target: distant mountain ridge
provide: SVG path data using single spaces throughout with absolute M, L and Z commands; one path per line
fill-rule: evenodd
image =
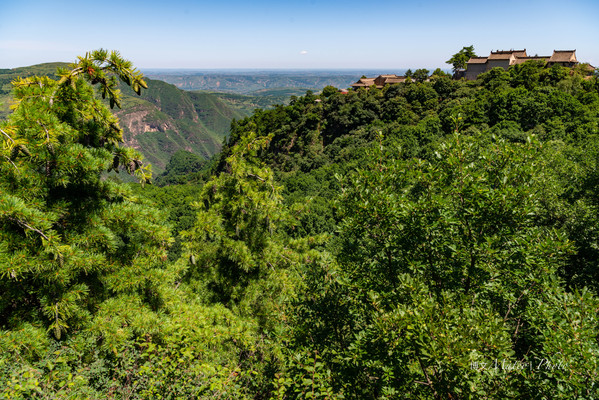
M 347 88 L 364 74 L 377 74 L 389 72 L 402 74 L 405 70 L 381 71 L 327 71 L 295 71 L 291 70 L 255 71 L 232 71 L 172 70 L 153 70 L 149 69 L 144 71 L 145 75 L 153 79 L 158 79 L 170 83 L 183 90 L 204 90 L 248 94 L 252 95 L 257 92 L 270 89 L 291 88 L 303 88 L 307 90 L 319 91 L 328 85 L 340 88 Z

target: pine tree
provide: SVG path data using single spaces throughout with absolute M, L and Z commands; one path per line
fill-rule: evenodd
M 213 301 L 225 303 L 234 308 L 243 303 L 253 310 L 250 314 L 270 314 L 261 308 L 277 307 L 270 302 L 289 289 L 289 268 L 297 258 L 295 251 L 286 246 L 278 227 L 284 223 L 292 223 L 282 201 L 281 187 L 275 182 L 272 170 L 258 160 L 257 153 L 269 143 L 270 137 L 256 137 L 255 133 L 249 133 L 235 145 L 226 161 L 226 170 L 206 183 L 201 194 L 201 202 L 194 204 L 198 209 L 197 219 L 193 228 L 183 234 L 186 244 L 183 262 L 188 264 L 187 279 L 193 285 L 202 285 Z
M 32 77 L 13 81 L 16 105 L 13 114 L 0 125 L 0 290 L 0 328 L 16 330 L 26 325 L 50 331 L 57 340 L 75 328 L 96 327 L 104 339 L 104 343 L 112 346 L 110 331 L 128 334 L 143 328 L 142 322 L 136 327 L 132 320 L 147 315 L 145 324 L 150 326 L 155 311 L 160 303 L 159 285 L 169 280 L 167 271 L 159 267 L 164 263 L 171 238 L 156 212 L 143 205 L 123 186 L 106 177 L 106 172 L 124 170 L 137 176 L 143 184 L 150 179 L 150 167 L 143 164 L 141 155 L 132 149 L 121 147 L 122 131 L 106 104 L 120 107 L 119 80 L 125 82 L 138 94 L 147 87 L 142 75 L 115 51 L 98 50 L 87 54 L 67 69 L 58 70 L 59 80 L 46 77 Z M 100 323 L 109 309 L 112 316 Z

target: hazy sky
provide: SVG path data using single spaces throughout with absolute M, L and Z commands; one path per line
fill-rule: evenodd
M 576 49 L 578 60 L 599 66 L 599 0 L 418 1 L 292 0 L 216 0 L 212 1 L 170 0 L 110 0 L 88 1 L 48 0 L 0 0 L 0 68 L 10 68 L 54 61 L 74 61 L 76 56 L 97 48 L 116 49 L 139 68 L 221 68 L 302 69 L 449 68 L 444 62 L 462 47 L 473 44 L 478 55 L 487 55 L 493 49 L 527 48 L 529 55 L 550 55 L 553 49 Z

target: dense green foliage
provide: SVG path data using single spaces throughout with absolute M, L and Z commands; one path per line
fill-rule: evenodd
M 327 246 L 335 261 L 306 270 L 304 290 L 295 304 L 288 361 L 277 385 L 289 398 L 315 390 L 329 399 L 342 394 L 348 398 L 593 398 L 597 396 L 597 290 L 596 215 L 595 184 L 599 104 L 597 77 L 585 77 L 584 71 L 526 63 L 507 72 L 496 68 L 473 82 L 454 81 L 442 76 L 433 76 L 430 82 L 417 82 L 341 94 L 330 90 L 317 97 L 310 93 L 286 107 L 259 113 L 232 126 L 231 145 L 251 131 L 273 136 L 269 147 L 259 156 L 274 168 L 285 188 L 287 203 L 301 205 L 300 224 L 287 231 L 292 235 L 338 232 Z
M 456 135 L 443 142 L 431 160 L 413 159 L 403 161 L 388 153 L 380 162 L 361 170 L 347 182 L 348 187 L 341 201 L 343 221 L 338 254 L 338 278 L 315 299 L 308 299 L 299 330 L 300 343 L 321 354 L 331 354 L 327 359 L 339 386 L 356 398 L 381 397 L 426 398 L 588 398 L 596 393 L 597 387 L 586 383 L 597 381 L 596 315 L 599 303 L 587 288 L 578 287 L 568 292 L 560 271 L 569 267 L 568 258 L 574 250 L 565 230 L 557 230 L 548 216 L 545 201 L 556 193 L 547 161 L 556 147 L 545 148 L 535 141 L 523 144 L 499 140 L 489 143 L 479 136 Z
M 71 72 L 63 71 L 59 82 L 46 78 L 30 78 L 14 82 L 18 105 L 10 120 L 2 129 L 5 161 L 2 165 L 2 234 L 0 263 L 2 267 L 2 317 L 12 327 L 37 322 L 41 316 L 57 339 L 71 326 L 75 327 L 90 319 L 86 306 L 96 305 L 106 297 L 106 291 L 124 295 L 141 290 L 153 290 L 152 279 L 139 273 L 152 267 L 161 257 L 165 257 L 169 239 L 167 231 L 159 226 L 153 214 L 137 207 L 127 194 L 111 183 L 100 179 L 101 171 L 123 167 L 145 181 L 147 173 L 138 155 L 128 149 L 117 147 L 121 132 L 114 117 L 93 95 L 93 91 L 79 75 L 84 74 L 89 80 L 98 82 L 114 104 L 119 101 L 119 93 L 104 74 L 104 70 L 111 71 L 137 88 L 146 85 L 128 65 L 113 54 L 110 58 L 100 52 L 92 59 L 84 58 Z
M 172 239 L 163 217 L 123 186 L 103 177 L 106 171 L 123 169 L 146 182 L 149 172 L 136 151 L 119 146 L 123 134 L 110 110 L 97 98 L 90 83 L 99 85 L 99 95 L 105 94 L 111 104 L 118 105 L 121 97 L 115 79 L 123 80 L 139 93 L 145 83 L 131 65 L 117 54 L 100 50 L 87 55 L 70 67 L 59 71 L 60 80 L 36 76 L 14 82 L 17 106 L 9 119 L 0 125 L 2 141 L 0 185 L 0 283 L 2 294 L 0 305 L 0 392 L 3 398 L 119 398 L 128 393 L 136 398 L 150 398 L 165 394 L 181 396 L 243 394 L 248 388 L 226 384 L 246 376 L 250 372 L 239 373 L 235 357 L 238 351 L 253 346 L 251 321 L 243 321 L 221 306 L 204 305 L 177 281 L 182 274 L 167 262 L 167 249 Z
M 319 96 L 311 92 L 233 123 L 222 152 L 209 163 L 191 153 L 178 151 L 156 181 L 165 187 L 130 188 L 102 178 L 105 171 L 121 167 L 147 180 L 139 155 L 118 145 L 122 134 L 113 116 L 94 96 L 90 83 L 112 90 L 110 72 L 141 92 L 142 79 L 121 57 L 97 51 L 61 73 L 62 79 L 32 78 L 14 83 L 18 107 L 2 128 L 0 191 L 0 350 L 0 393 L 7 398 L 50 398 L 419 399 L 475 398 L 598 399 L 599 225 L 599 82 L 582 68 L 571 70 L 530 61 L 506 71 L 494 68 L 473 82 L 453 81 L 440 71 L 416 70 L 408 83 L 344 94 L 329 86 Z

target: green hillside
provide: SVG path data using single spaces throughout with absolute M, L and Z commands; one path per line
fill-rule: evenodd
M 203 124 L 212 122 L 202 120 L 196 110 L 195 105 L 188 94 L 177 89 L 173 86 L 160 81 L 147 80 L 148 89 L 139 97 L 129 95 L 124 98 L 122 109 L 114 111 L 119 120 L 124 132 L 124 141 L 130 146 L 139 149 L 153 166 L 155 171 L 161 171 L 171 157 L 177 150 L 184 149 L 207 158 L 218 152 L 226 131 L 222 129 L 216 133 Z
M 289 100 L 289 96 L 304 94 L 302 89 L 281 89 L 263 90 L 251 95 L 229 93 L 198 91 L 183 91 L 170 84 L 159 80 L 147 79 L 148 89 L 139 96 L 128 94 L 124 96 L 123 109 L 114 112 L 120 119 L 124 134 L 124 139 L 127 144 L 140 150 L 152 164 L 155 172 L 162 172 L 170 157 L 178 150 L 184 150 L 201 156 L 207 159 L 219 151 L 224 138 L 228 135 L 232 120 L 239 120 L 251 115 L 255 109 L 269 108 L 276 104 L 286 104 Z

